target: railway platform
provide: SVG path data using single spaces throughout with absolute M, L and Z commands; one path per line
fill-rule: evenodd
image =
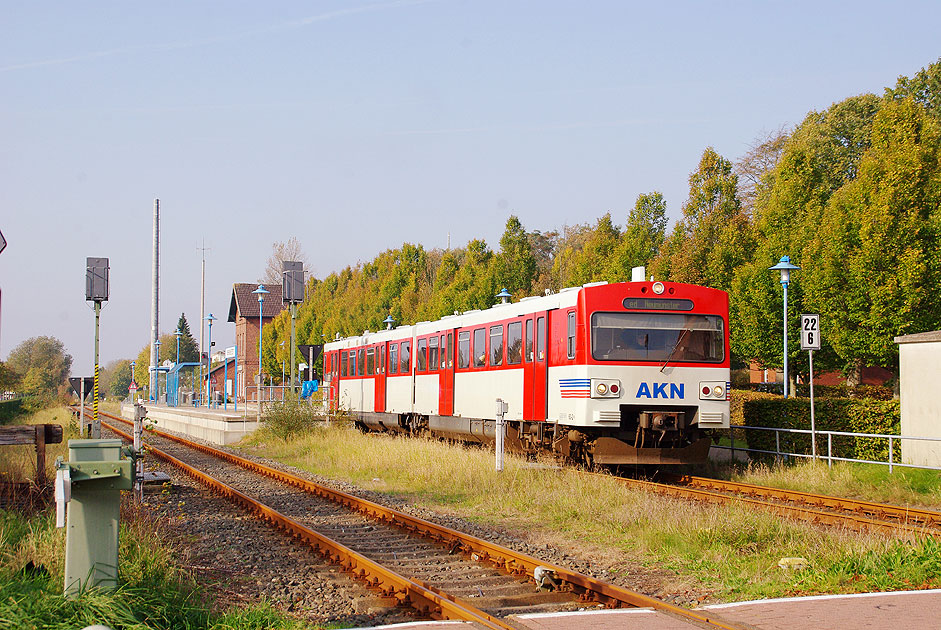
M 871 630 L 893 628 L 908 630 L 937 630 L 941 625 L 941 590 L 911 591 L 801 597 L 753 601 L 707 606 L 699 610 L 716 614 L 724 621 L 757 630 L 804 630 L 808 628 L 822 628 L 828 630 Z M 688 630 L 695 627 L 688 622 L 648 609 L 621 609 L 560 613 L 523 615 L 511 618 L 521 626 L 533 630 Z M 455 630 L 462 627 L 469 629 L 476 627 L 469 623 L 445 621 L 441 622 L 419 622 L 378 627 L 393 630 Z
M 235 443 L 258 428 L 255 406 L 243 407 L 240 403 L 239 410 L 212 409 L 181 406 L 173 407 L 158 403 L 145 402 L 149 420 L 155 423 L 156 428 L 167 430 L 204 440 L 214 444 L 225 445 Z M 121 413 L 123 418 L 134 421 L 134 407 L 130 404 L 122 404 Z

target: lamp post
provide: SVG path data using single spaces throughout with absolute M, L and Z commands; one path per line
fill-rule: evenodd
M 783 393 L 786 399 L 788 396 L 788 346 L 787 323 L 788 301 L 788 287 L 791 270 L 800 270 L 800 267 L 791 263 L 789 256 L 786 255 L 781 257 L 780 262 L 768 269 L 780 271 L 781 281 L 783 289 Z
M 180 346 L 180 339 L 182 335 L 182 331 L 179 328 L 173 333 L 176 338 L 177 342 L 176 363 L 179 364 Z
M 209 357 L 208 366 L 210 368 L 207 372 L 206 381 L 206 407 L 211 408 L 211 391 L 210 387 L 211 379 L 211 364 L 212 348 L 211 331 L 213 323 L 216 319 L 211 312 L 204 318 L 208 323 L 209 328 L 208 333 L 208 353 Z
M 282 373 L 281 390 L 281 394 L 282 402 L 284 399 L 284 390 L 285 368 L 285 360 L 283 357 L 284 348 L 285 342 L 283 341 L 279 344 L 282 351 Z
M 132 382 L 136 382 L 135 375 L 135 368 L 136 362 L 137 361 L 134 360 L 130 361 L 130 366 L 132 374 Z
M 264 296 L 269 293 L 261 283 L 258 288 L 251 293 L 258 295 L 259 311 L 258 355 L 259 359 L 258 373 L 257 376 L 258 380 L 257 383 L 258 399 L 257 422 L 261 423 L 261 398 L 262 376 L 262 343 L 263 321 L 263 306 Z
M 154 342 L 156 359 L 157 363 L 154 367 L 154 376 L 155 390 L 153 393 L 155 403 L 159 402 L 159 391 L 160 393 L 159 385 L 160 347 L 162 343 L 159 339 Z

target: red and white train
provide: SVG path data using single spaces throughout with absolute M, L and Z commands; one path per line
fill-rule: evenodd
M 727 293 L 719 290 L 679 283 L 643 281 L 613 284 L 591 284 L 444 318 L 333 341 L 324 347 L 324 378 L 331 408 L 349 410 L 361 426 L 381 430 L 431 434 L 487 443 L 495 439 L 497 398 L 508 403 L 505 438 L 507 446 L 527 453 L 547 449 L 586 464 L 665 464 L 701 462 L 707 457 L 710 441 L 702 430 L 728 428 L 730 375 Z

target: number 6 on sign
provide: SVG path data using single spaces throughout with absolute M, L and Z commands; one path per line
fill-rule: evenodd
M 801 350 L 819 350 L 821 347 L 820 339 L 819 314 L 801 314 Z

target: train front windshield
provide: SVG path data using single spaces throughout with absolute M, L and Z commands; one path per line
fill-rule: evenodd
M 721 316 L 672 313 L 619 313 L 597 312 L 591 316 L 591 337 L 592 355 L 595 360 L 608 361 L 695 362 L 719 363 L 725 361 L 724 324 Z

